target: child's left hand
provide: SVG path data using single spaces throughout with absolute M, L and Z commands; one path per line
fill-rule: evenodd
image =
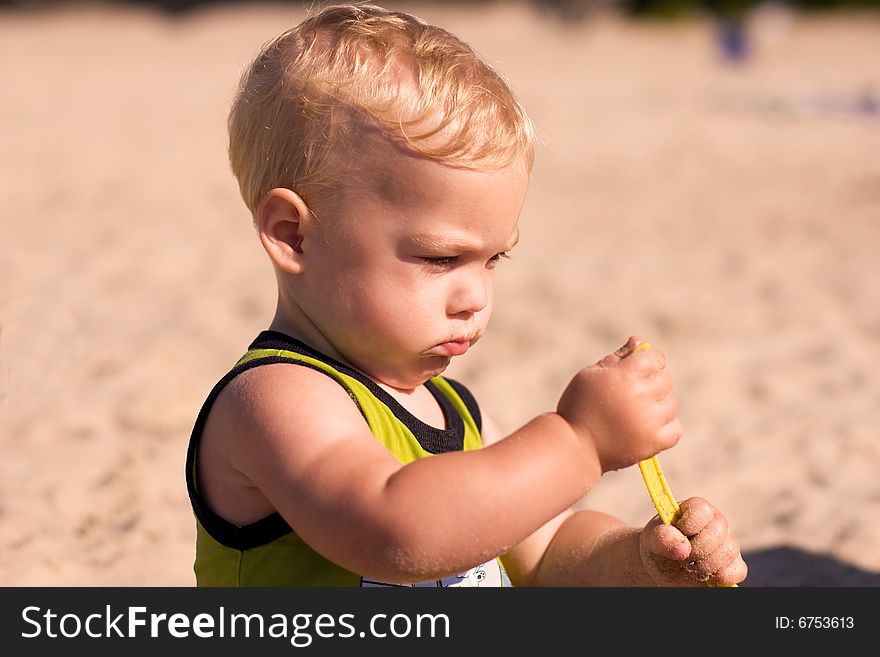
M 682 515 L 674 526 L 664 525 L 657 515 L 647 524 L 640 535 L 640 549 L 643 565 L 658 584 L 664 586 L 728 586 L 743 581 L 747 573 L 747 567 L 741 556 L 739 543 L 721 512 L 701 497 L 691 497 L 680 504 Z

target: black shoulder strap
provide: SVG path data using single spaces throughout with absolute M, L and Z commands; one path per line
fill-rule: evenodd
M 458 381 L 450 378 L 444 377 L 445 379 L 452 387 L 462 400 L 468 410 L 476 425 L 478 431 L 482 432 L 482 419 L 478 403 L 468 388 Z

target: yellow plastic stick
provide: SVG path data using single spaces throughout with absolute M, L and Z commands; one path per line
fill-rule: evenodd
M 671 525 L 675 523 L 681 515 L 681 511 L 665 479 L 657 455 L 639 462 L 638 465 L 652 501 L 659 516 L 664 524 Z
M 657 455 L 651 458 L 640 461 L 638 465 L 650 496 L 660 518 L 665 524 L 670 525 L 677 521 L 681 514 L 680 508 L 665 479 Z M 632 353 L 649 350 L 652 345 L 648 342 L 641 342 Z
M 681 517 L 681 510 L 665 479 L 657 455 L 638 463 L 645 484 L 658 515 L 664 524 L 672 525 Z M 632 353 L 649 350 L 652 345 L 648 342 L 643 342 L 636 346 Z M 730 587 L 738 587 L 735 583 Z

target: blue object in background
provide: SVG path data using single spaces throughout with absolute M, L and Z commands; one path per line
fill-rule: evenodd
M 720 20 L 717 29 L 718 41 L 722 54 L 726 60 L 734 62 L 739 62 L 746 59 L 748 55 L 748 46 L 747 31 L 744 22 L 740 20 L 728 20 Z

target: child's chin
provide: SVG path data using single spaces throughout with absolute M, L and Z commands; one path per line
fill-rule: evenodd
M 432 378 L 441 374 L 446 370 L 451 360 L 449 357 L 431 356 L 422 360 L 418 369 L 414 368 L 407 372 L 397 372 L 392 376 L 387 376 L 379 377 L 380 382 L 390 386 L 399 390 L 410 390 L 419 387 Z
M 431 378 L 440 375 L 447 369 L 451 362 L 452 357 L 448 356 L 431 355 L 426 358 L 425 366 L 419 377 L 421 379 L 417 385 L 420 385 Z

